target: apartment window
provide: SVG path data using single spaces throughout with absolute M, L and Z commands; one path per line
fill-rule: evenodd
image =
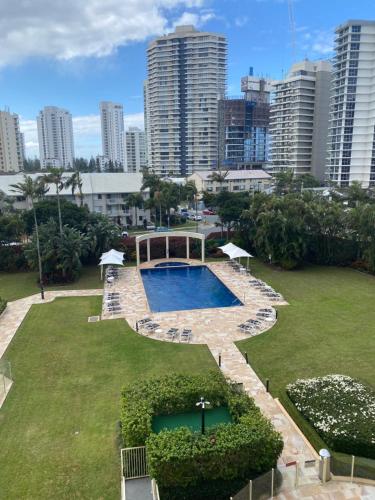
M 352 28 L 352 33 L 360 33 L 361 31 L 361 26 L 359 25 L 353 25 Z
M 360 34 L 354 34 L 351 36 L 351 40 L 354 41 L 360 41 Z
M 351 43 L 351 50 L 359 50 L 360 46 L 360 43 L 354 42 L 356 43 Z
M 102 199 L 102 195 L 100 194 L 98 194 L 97 197 L 97 199 Z

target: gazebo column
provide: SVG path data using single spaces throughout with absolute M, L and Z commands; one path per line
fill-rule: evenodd
M 206 262 L 205 261 L 205 240 L 203 237 L 201 240 L 201 249 L 202 263 Z
M 186 259 L 189 259 L 190 257 L 190 239 L 187 235 L 186 240 Z
M 140 264 L 140 259 L 139 246 L 139 242 L 140 241 L 136 240 L 136 252 L 137 266 L 141 265 Z
M 147 239 L 147 262 L 150 262 L 151 258 L 150 257 L 150 239 Z
M 169 238 L 170 237 L 166 236 L 166 258 L 169 259 Z

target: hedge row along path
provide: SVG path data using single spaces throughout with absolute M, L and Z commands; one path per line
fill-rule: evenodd
M 217 361 L 220 351 L 222 358 L 221 368 L 224 374 L 237 382 L 243 383 L 245 390 L 250 394 L 266 416 L 270 418 L 276 429 L 282 433 L 285 445 L 280 461 L 280 465 L 298 460 L 304 473 L 303 461 L 317 458 L 316 453 L 308 443 L 302 434 L 279 404 L 265 389 L 262 383 L 249 365 L 247 365 L 244 358 L 233 342 L 224 343 L 222 339 L 218 339 L 218 342 L 210 341 L 208 346 Z M 375 487 L 334 481 L 321 485 L 317 477 L 315 469 L 306 469 L 307 473 L 301 479 L 301 487 L 285 491 L 276 498 L 285 499 L 302 499 L 317 500 L 323 498 L 331 499 L 340 498 L 363 499 L 375 498 Z M 49 291 L 45 292 L 45 301 L 41 299 L 39 294 L 10 302 L 0 318 L 0 359 L 32 305 L 50 302 L 59 297 L 90 296 L 98 296 L 103 294 L 103 289 L 93 289 L 91 290 L 77 290 Z

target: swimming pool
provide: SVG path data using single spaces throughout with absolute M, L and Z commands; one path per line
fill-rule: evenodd
M 227 288 L 208 267 L 203 266 L 163 267 L 147 269 L 142 269 L 141 274 L 149 305 L 152 312 L 158 312 L 182 310 L 214 308 L 222 307 L 243 306 L 242 302 Z

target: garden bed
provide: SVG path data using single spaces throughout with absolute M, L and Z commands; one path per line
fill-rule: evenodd
M 327 445 L 335 451 L 370 458 L 375 458 L 375 392 L 369 387 L 350 377 L 342 375 L 328 375 L 323 377 L 301 380 L 287 386 L 287 394 L 303 417 L 311 424 Z

